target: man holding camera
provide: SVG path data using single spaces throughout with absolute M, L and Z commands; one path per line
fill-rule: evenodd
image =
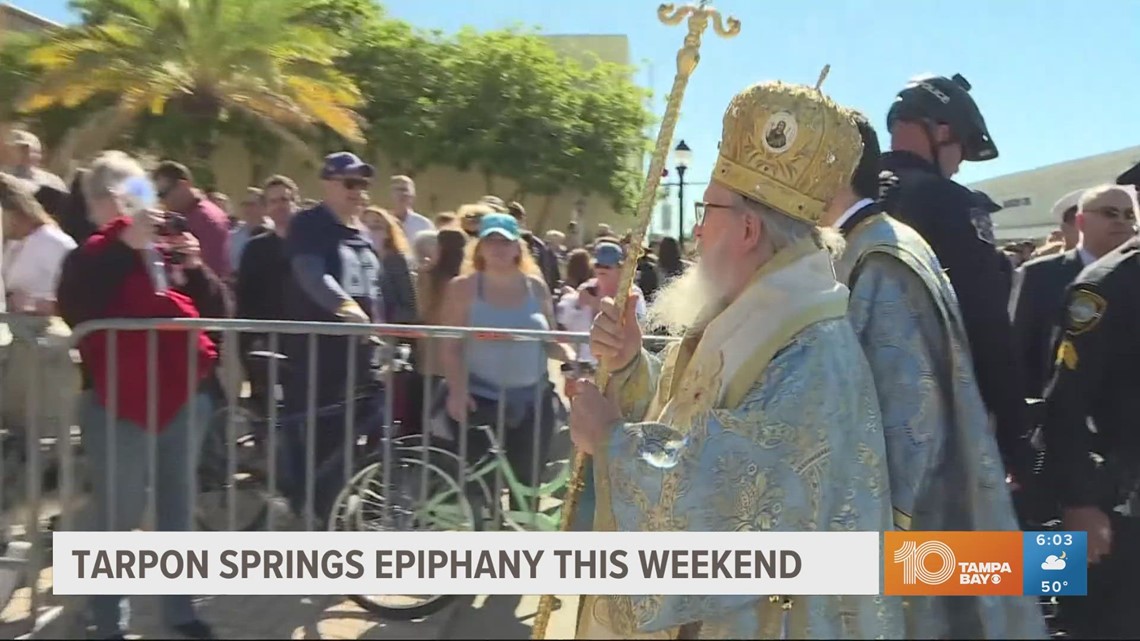
M 228 217 L 225 212 L 196 188 L 190 170 L 183 164 L 168 160 L 160 163 L 153 172 L 153 179 L 159 198 L 167 210 L 183 215 L 188 225 L 188 231 L 200 241 L 203 261 L 219 277 L 228 282 L 234 267 L 230 261 L 230 234 Z

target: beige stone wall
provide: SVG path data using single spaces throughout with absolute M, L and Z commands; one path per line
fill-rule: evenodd
M 227 140 L 219 146 L 213 162 L 218 190 L 238 198 L 247 186 L 259 183 L 271 174 L 280 173 L 290 176 L 297 182 L 305 198 L 320 198 L 319 159 L 283 154 L 276 162 L 263 164 L 258 175 L 253 175 L 258 169 L 239 143 Z M 429 217 L 436 213 L 455 210 L 462 204 L 472 202 L 489 192 L 508 200 L 515 192 L 516 186 L 511 180 L 495 179 L 490 190 L 481 174 L 434 167 L 415 176 L 418 195 L 417 209 Z M 570 192 L 552 198 L 532 196 L 521 201 L 526 208 L 531 226 L 538 231 L 549 229 L 565 229 L 573 214 L 581 194 Z M 631 224 L 632 213 L 618 214 L 606 199 L 595 197 L 585 198 L 580 224 L 588 231 L 601 222 L 608 224 L 616 230 L 623 230 Z M 372 160 L 380 173 L 370 194 L 374 203 L 383 207 L 390 205 L 387 178 L 392 172 L 392 164 L 379 157 Z

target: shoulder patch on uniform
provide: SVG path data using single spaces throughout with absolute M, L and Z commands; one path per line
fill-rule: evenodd
M 1068 303 L 1066 313 L 1066 331 L 1071 334 L 1079 334 L 1089 331 L 1099 323 L 1107 307 L 1106 299 L 1095 293 L 1087 290 L 1077 290 L 1071 296 Z
M 995 244 L 994 226 L 990 214 L 979 208 L 970 209 L 970 216 L 971 222 L 977 233 L 977 237 L 984 242 L 991 245 Z

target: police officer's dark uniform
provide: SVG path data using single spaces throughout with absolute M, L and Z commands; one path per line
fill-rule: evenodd
M 911 122 L 926 125 L 934 162 L 907 151 L 891 151 L 883 155 L 880 168 L 897 176 L 898 186 L 884 197 L 884 209 L 919 232 L 934 250 L 957 294 L 972 353 L 977 381 L 985 404 L 996 420 L 998 444 L 1008 471 L 1015 471 L 1029 464 L 1029 452 L 1022 454 L 1023 438 L 1028 429 L 1020 361 L 1015 356 L 1012 328 L 1007 309 L 1010 285 L 1008 260 L 995 246 L 990 212 L 969 189 L 944 176 L 937 164 L 936 126 L 948 125 L 967 162 L 995 159 L 999 154 L 980 112 L 968 91 L 971 86 L 958 74 L 953 78 L 931 77 L 911 82 L 897 96 L 888 114 L 888 130 L 897 122 Z
M 1085 268 L 1068 290 L 1053 376 L 1046 390 L 1046 416 L 1045 420 L 1046 472 L 1062 509 L 1088 507 L 1100 509 L 1112 522 L 1111 554 L 1088 569 L 1088 597 L 1073 597 L 1061 601 L 1060 623 L 1073 636 L 1081 638 L 1140 638 L 1140 620 L 1136 610 L 1140 602 L 1140 446 L 1140 239 L 1134 238 Z

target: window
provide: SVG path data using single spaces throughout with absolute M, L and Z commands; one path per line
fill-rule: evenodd
M 1002 208 L 1010 208 L 1030 205 L 1032 201 L 1029 197 L 1008 199 L 1002 202 Z

